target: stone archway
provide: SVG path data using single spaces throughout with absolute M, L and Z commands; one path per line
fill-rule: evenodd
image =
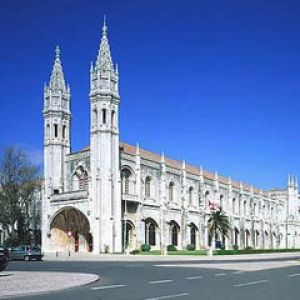
M 91 252 L 93 248 L 93 241 L 92 236 L 90 232 L 90 227 L 89 222 L 87 218 L 82 212 L 77 209 L 70 207 L 68 207 L 61 210 L 53 219 L 50 225 L 50 235 L 51 243 L 55 251 L 62 251 L 83 252 Z M 68 232 L 72 234 L 68 237 Z

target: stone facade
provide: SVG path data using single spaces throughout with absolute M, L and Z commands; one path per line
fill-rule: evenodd
M 235 244 L 241 248 L 249 247 L 260 248 L 287 248 L 300 247 L 300 203 L 296 176 L 289 176 L 287 188 L 280 190 L 263 191 L 253 186 L 232 180 L 211 172 L 166 157 L 119 141 L 119 106 L 120 100 L 118 84 L 119 79 L 118 68 L 113 65 L 107 34 L 107 27 L 104 23 L 100 46 L 95 65 L 91 64 L 90 77 L 90 147 L 71 154 L 70 145 L 71 116 L 70 105 L 70 87 L 66 85 L 60 58 L 60 49 L 56 48 L 56 56 L 49 84 L 45 86 L 44 99 L 44 172 L 45 182 L 43 190 L 42 245 L 44 251 L 80 251 L 97 253 L 114 252 L 137 249 L 143 244 L 150 244 L 153 249 L 165 251 L 167 245 L 173 244 L 179 249 L 185 249 L 188 244 L 194 244 L 197 250 L 207 248 L 209 236 L 207 224 L 212 206 L 222 207 L 230 219 L 232 228 L 230 237 L 225 240 L 226 248 L 232 248 Z

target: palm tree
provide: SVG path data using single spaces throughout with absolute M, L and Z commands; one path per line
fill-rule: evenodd
M 215 237 L 215 242 L 218 238 L 218 236 L 222 236 L 223 239 L 229 236 L 231 228 L 229 218 L 222 209 L 221 207 L 219 210 L 211 212 L 210 217 L 208 221 L 208 230 L 210 237 L 209 246 L 211 246 L 211 241 L 212 237 Z

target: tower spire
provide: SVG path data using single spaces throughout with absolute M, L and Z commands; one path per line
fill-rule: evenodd
M 103 23 L 102 28 L 102 35 L 99 49 L 96 64 L 96 69 L 103 70 L 113 70 L 113 64 L 110 49 L 107 33 L 106 16 L 104 15 Z
M 66 86 L 64 78 L 63 70 L 60 58 L 60 50 L 59 46 L 56 46 L 55 51 L 55 61 L 52 70 L 50 79 L 49 86 L 53 91 L 60 91 L 58 90 L 66 91 Z

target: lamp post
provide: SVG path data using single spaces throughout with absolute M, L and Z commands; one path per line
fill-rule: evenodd
M 68 255 L 70 258 L 71 250 L 71 241 L 72 233 L 70 229 L 67 234 L 69 238 L 69 246 Z

